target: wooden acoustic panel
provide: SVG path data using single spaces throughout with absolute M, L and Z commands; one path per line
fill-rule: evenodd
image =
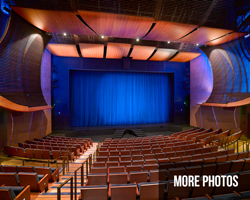
M 107 46 L 107 51 L 106 58 L 117 59 L 122 59 L 120 58 L 125 57 L 127 56 L 131 46 L 130 44 L 118 43 L 108 43 Z
M 201 53 L 197 53 L 185 52 L 179 52 L 175 57 L 170 60 L 170 61 L 175 62 L 186 62 L 190 61 L 194 59 L 200 55 L 201 55 Z
M 130 58 L 131 56 L 133 60 L 147 60 L 151 55 L 155 49 L 155 47 L 146 46 L 142 46 L 136 45 L 133 47 L 133 50 L 130 56 Z
M 226 104 L 220 103 L 203 103 L 200 105 L 205 106 L 206 106 L 213 107 L 211 106 L 216 107 L 232 107 L 230 108 L 234 107 L 238 107 L 248 105 L 250 104 L 250 98 L 248 98 L 234 102 L 231 102 Z
M 231 32 L 232 32 L 232 30 L 228 30 L 213 28 L 204 27 L 200 27 L 200 28 L 187 36 L 177 41 L 182 43 L 199 44 L 205 44 L 205 43 L 214 39 L 222 36 Z
M 94 35 L 96 34 L 92 31 L 85 25 L 81 22 L 73 12 L 59 11 L 45 10 L 26 8 L 18 7 L 14 7 L 13 5 L 12 9 L 23 18 L 36 27 L 42 30 L 47 32 L 58 33 L 62 33 L 66 32 L 67 34 L 88 35 Z
M 18 112 L 30 112 L 42 110 L 52 109 L 52 107 L 48 105 L 43 106 L 31 107 L 26 106 L 18 104 L 15 103 L 7 99 L 0 95 L 0 107 L 2 107 L 2 108 Z
M 158 21 L 155 26 L 151 31 L 144 39 L 148 40 L 167 41 L 174 41 L 182 37 L 190 32 L 198 26 L 193 25 L 183 24 L 170 22 L 162 21 Z
M 104 50 L 104 45 L 102 44 L 93 44 L 85 43 L 81 43 L 79 44 L 81 52 L 81 53 L 83 57 L 94 58 L 103 58 Z
M 56 56 L 73 57 L 79 57 L 79 55 L 77 51 L 76 45 L 66 44 L 48 44 L 46 48 L 47 48 L 47 50 L 51 53 Z
M 154 55 L 150 58 L 150 60 L 155 61 L 165 61 L 172 57 L 177 51 L 178 50 L 168 49 L 158 49 Z
M 205 43 L 206 45 L 210 45 L 212 46 L 221 44 L 226 43 L 233 40 L 237 39 L 246 35 L 246 33 L 244 33 L 234 32 L 230 34 L 223 37 L 210 42 Z
M 78 11 L 80 15 L 83 19 L 98 35 L 102 35 L 110 37 L 132 38 L 140 38 L 144 36 L 149 30 L 152 24 L 154 19 L 145 17 L 133 16 L 119 14 L 107 13 L 95 12 L 78 10 Z

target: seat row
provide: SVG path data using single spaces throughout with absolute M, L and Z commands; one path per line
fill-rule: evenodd
M 222 146 L 226 144 L 226 143 L 230 143 L 236 141 L 240 138 L 243 133 L 243 131 L 238 131 L 240 132 L 237 132 L 232 135 L 218 139 L 219 140 L 214 143 L 218 145 L 218 146 Z
M 199 142 L 201 139 L 209 137 L 213 135 L 216 135 L 221 133 L 223 131 L 221 129 L 217 129 L 217 130 L 205 133 L 192 137 L 192 140 L 195 142 Z M 230 130 L 227 130 L 227 132 L 230 132 Z
M 90 196 L 99 198 L 93 198 L 91 199 L 106 200 L 110 198 L 113 200 L 128 200 L 126 199 L 135 200 L 139 198 L 141 200 L 156 199 L 160 200 L 167 199 L 167 200 L 174 199 L 179 199 L 190 198 L 203 197 L 200 199 L 224 199 L 225 194 L 231 197 L 250 197 L 249 191 L 250 189 L 248 182 L 250 178 L 250 171 L 237 173 L 239 178 L 237 187 L 232 186 L 220 187 L 210 187 L 206 183 L 203 187 L 203 181 L 201 177 L 198 181 L 199 187 L 195 187 L 189 186 L 185 187 L 183 186 L 177 187 L 174 185 L 174 181 L 145 182 L 138 183 L 138 185 L 134 183 L 126 184 L 110 184 L 109 186 L 105 185 L 91 186 L 85 186 L 81 188 L 81 200 L 88 200 Z M 218 176 L 220 182 L 224 181 L 222 176 Z
M 225 131 L 221 133 L 213 135 L 211 135 L 205 138 L 201 139 L 200 138 L 200 142 L 203 142 L 205 146 L 206 145 L 211 144 L 212 142 L 224 137 L 228 136 L 230 134 L 231 130 L 226 130 L 228 131 Z
M 160 169 L 157 168 L 157 165 L 129 166 L 123 167 L 125 166 L 94 168 L 92 169 L 92 173 L 88 175 L 88 179 L 87 184 L 92 185 L 117 184 L 137 183 L 149 181 L 152 182 L 157 181 L 174 180 L 174 176 L 182 175 L 193 176 L 197 176 L 201 177 L 205 175 L 216 175 L 232 173 L 246 171 L 250 171 L 250 160 L 248 157 L 247 159 L 237 160 L 214 164 L 207 164 L 192 166 L 180 167 L 176 168 Z
M 63 159 L 63 157 L 68 156 L 69 158 L 69 160 L 74 160 L 74 156 L 75 156 L 74 152 L 71 152 L 67 150 L 52 150 L 52 151 L 45 149 L 24 149 L 19 147 L 5 146 L 4 147 L 4 153 L 7 155 L 11 156 L 15 156 L 27 158 L 44 159 L 50 160 L 53 159 Z
M 33 139 L 38 141 L 40 140 L 44 140 L 59 141 L 87 141 L 91 144 L 89 145 L 93 145 L 93 141 L 89 138 L 79 138 L 71 137 L 55 136 L 46 136 L 41 139 L 35 138 Z
M 0 172 L 10 172 L 14 173 L 25 172 L 36 173 L 40 175 L 48 175 L 48 178 L 49 182 L 55 182 L 59 180 L 59 168 L 42 167 L 38 166 L 37 167 L 31 166 L 24 166 L 6 165 L 0 165 Z
M 187 145 L 182 146 L 164 147 L 163 149 L 159 148 L 138 149 L 120 150 L 110 150 L 102 151 L 100 150 L 98 154 L 100 156 L 106 156 L 133 155 L 143 154 L 158 153 L 166 153 L 170 152 L 174 153 L 177 152 L 181 154 L 179 155 L 191 155 L 201 153 L 205 153 L 217 151 L 218 147 L 218 146 L 203 147 L 201 143 L 196 144 L 198 145 L 191 145 L 187 146 Z
M 31 192 L 43 192 L 44 190 L 47 191 L 48 189 L 48 175 L 39 175 L 36 173 L 19 172 L 18 174 L 16 173 L 4 172 L 0 172 L 0 185 L 11 186 L 24 186 L 30 185 L 30 188 Z
M 198 132 L 192 133 L 187 134 L 185 137 L 182 137 L 186 140 L 188 140 L 192 139 L 192 141 L 194 137 L 195 138 L 197 136 L 202 135 L 206 133 L 212 132 L 212 128 L 208 128 L 210 129 L 206 129 Z
M 222 151 L 217 153 L 223 153 L 221 154 L 217 154 L 217 156 L 215 157 L 206 157 L 201 154 L 194 155 L 187 158 L 186 156 L 180 157 L 161 158 L 157 159 L 150 159 L 135 160 L 131 160 L 131 157 L 126 160 L 125 159 L 116 161 L 109 161 L 105 160 L 101 161 L 97 161 L 93 163 L 93 167 L 101 167 L 120 166 L 136 165 L 153 164 L 157 164 L 165 163 L 166 166 L 173 166 L 173 163 L 175 163 L 179 162 L 179 165 L 186 166 L 190 165 L 191 166 L 198 165 L 196 164 L 200 165 L 204 163 L 210 164 L 215 163 L 225 162 L 227 161 L 238 160 L 248 158 L 250 158 L 250 152 L 245 152 L 230 154 L 225 154 L 228 152 L 224 151 Z
M 128 150 L 138 150 L 143 151 L 145 149 L 157 150 L 157 149 L 161 152 L 175 151 L 184 150 L 192 149 L 201 148 L 203 147 L 203 143 L 196 143 L 181 145 L 175 145 L 172 143 L 170 143 L 166 145 L 164 143 L 163 147 L 162 145 L 155 145 L 151 146 L 147 145 L 141 146 L 141 145 L 121 147 L 111 147 L 103 148 L 105 147 L 100 147 L 99 151 L 112 151 L 119 150 L 117 151 Z M 166 151 L 164 150 L 165 148 L 166 150 Z

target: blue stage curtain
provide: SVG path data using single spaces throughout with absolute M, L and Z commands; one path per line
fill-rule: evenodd
M 171 113 L 173 98 L 172 89 L 173 91 L 173 82 L 169 74 L 163 73 L 150 73 L 128 72 L 113 72 L 72 70 L 71 75 L 71 79 L 70 83 L 71 87 L 70 96 L 71 106 L 70 110 L 71 126 L 100 126 L 115 125 L 138 124 L 163 123 L 169 122 Z

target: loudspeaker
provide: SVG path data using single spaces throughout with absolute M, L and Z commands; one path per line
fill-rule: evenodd
M 121 58 L 123 59 L 123 70 L 129 70 L 130 68 L 130 62 L 131 58 L 129 57 L 125 57 Z

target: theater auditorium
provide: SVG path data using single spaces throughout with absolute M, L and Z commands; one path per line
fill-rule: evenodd
M 250 117 L 250 0 L 191 0 L 75 0 L 0 0 L 0 200 L 149 200 L 194 199 L 200 200 L 215 199 L 250 199 L 250 152 L 249 147 Z

